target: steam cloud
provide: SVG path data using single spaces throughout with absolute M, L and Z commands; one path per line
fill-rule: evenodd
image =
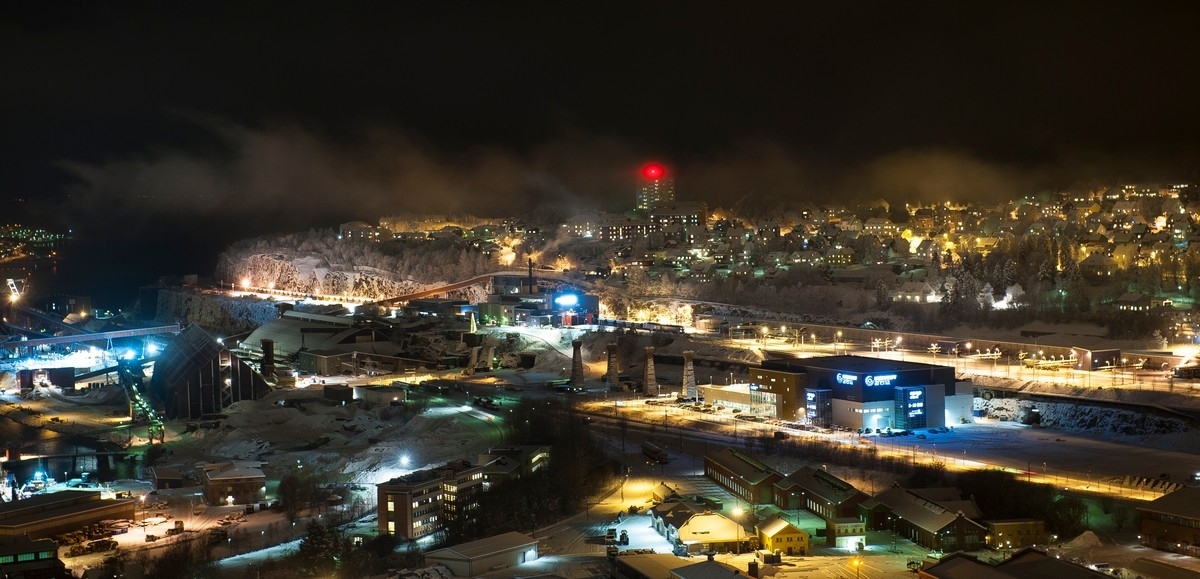
M 452 154 L 401 131 L 370 130 L 348 140 L 333 138 L 292 124 L 256 128 L 210 121 L 206 123 L 225 149 L 219 154 L 164 149 L 98 164 L 62 163 L 79 182 L 72 192 L 72 206 L 86 214 L 100 212 L 122 221 L 186 218 L 274 221 L 277 230 L 336 225 L 339 220 L 356 218 L 372 221 L 383 215 L 401 213 L 468 213 L 484 216 L 522 215 L 537 211 L 566 215 L 585 209 L 624 211 L 633 204 L 637 166 L 648 158 L 643 147 L 616 138 L 569 135 L 522 152 L 484 146 Z M 1001 201 L 1027 194 L 1046 183 L 1045 170 L 1028 171 L 985 162 L 962 152 L 947 150 L 902 151 L 863 163 L 834 165 L 806 159 L 770 141 L 743 142 L 714 159 L 684 159 L 668 165 L 676 175 L 677 198 L 761 214 L 797 203 L 829 204 L 881 198 L 892 202 L 958 200 Z

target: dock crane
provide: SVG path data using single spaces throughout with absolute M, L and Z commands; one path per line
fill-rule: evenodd
M 23 293 L 27 292 L 29 281 L 28 275 L 25 279 L 20 282 L 20 286 L 18 286 L 18 282 L 11 277 L 6 280 L 10 295 L 9 298 L 11 302 L 15 302 L 19 300 Z
M 0 307 L 2 311 L 6 311 L 7 315 L 4 319 L 5 322 L 12 317 L 13 310 L 22 295 L 28 289 L 29 278 L 27 278 L 21 282 L 19 287 L 17 281 L 11 278 L 6 280 L 9 291 L 9 296 Z

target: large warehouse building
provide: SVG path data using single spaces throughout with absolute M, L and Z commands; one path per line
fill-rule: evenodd
M 956 423 L 971 416 L 973 392 L 970 382 L 957 382 L 953 368 L 944 366 L 877 358 L 844 355 L 803 359 L 768 360 L 763 362 L 762 367 L 751 371 L 751 389 L 759 391 L 761 397 L 774 398 L 777 418 L 789 420 L 807 420 L 812 424 L 825 427 L 838 426 L 856 429 L 910 429 L 942 426 Z

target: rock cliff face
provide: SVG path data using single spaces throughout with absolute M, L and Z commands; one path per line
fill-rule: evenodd
M 200 293 L 181 288 L 161 288 L 158 294 L 156 321 L 163 323 L 195 324 L 210 331 L 222 334 L 235 334 L 249 332 L 280 316 L 275 302 L 252 298 L 234 298 L 217 294 Z

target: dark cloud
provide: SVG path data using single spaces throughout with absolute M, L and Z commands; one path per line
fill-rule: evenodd
M 927 150 L 923 151 L 904 151 L 885 156 L 866 164 L 861 172 L 849 178 L 846 187 L 860 195 L 886 199 L 893 202 L 931 202 L 951 200 L 960 201 L 970 200 L 994 202 L 1013 199 L 1035 191 L 1036 178 L 1024 171 L 992 163 L 986 163 L 965 153 L 945 150 Z
M 677 198 L 735 209 L 751 216 L 764 215 L 792 204 L 828 204 L 880 198 L 895 202 L 956 200 L 1001 201 L 1114 173 L 1115 166 L 1140 174 L 1151 172 L 1154 164 L 1086 156 L 1034 167 L 985 161 L 965 151 L 945 149 L 903 150 L 863 162 L 833 164 L 765 139 L 744 141 L 710 155 L 665 159 L 650 154 L 646 146 L 615 137 L 591 136 L 565 129 L 559 137 L 519 151 L 489 145 L 450 151 L 405 131 L 373 128 L 355 134 L 333 136 L 289 122 L 255 127 L 203 118 L 196 121 L 214 136 L 219 146 L 195 150 L 165 148 L 99 163 L 62 162 L 75 179 L 69 205 L 78 217 L 103 212 L 114 220 L 134 225 L 123 230 L 134 234 L 137 224 L 185 219 L 250 227 L 243 235 L 325 226 L 351 219 L 375 220 L 380 216 L 399 213 L 466 213 L 494 217 L 546 213 L 560 217 L 587 209 L 627 211 L 633 204 L 638 166 L 649 158 L 662 160 L 676 179 Z
M 402 132 L 373 129 L 351 138 L 334 138 L 290 123 L 254 128 L 234 124 L 207 122 L 222 145 L 219 151 L 192 151 L 164 149 L 100 163 L 65 162 L 61 164 L 77 181 L 71 188 L 71 208 L 84 215 L 102 209 L 117 219 L 151 216 L 156 218 L 260 216 L 286 227 L 336 224 L 337 219 L 374 217 L 395 212 L 466 212 L 484 215 L 508 215 L 526 213 L 538 206 L 559 206 L 566 212 L 612 204 L 621 197 L 632 198 L 632 157 L 622 143 L 601 138 L 570 137 L 538 146 L 523 154 L 492 147 L 478 147 L 450 153 Z

